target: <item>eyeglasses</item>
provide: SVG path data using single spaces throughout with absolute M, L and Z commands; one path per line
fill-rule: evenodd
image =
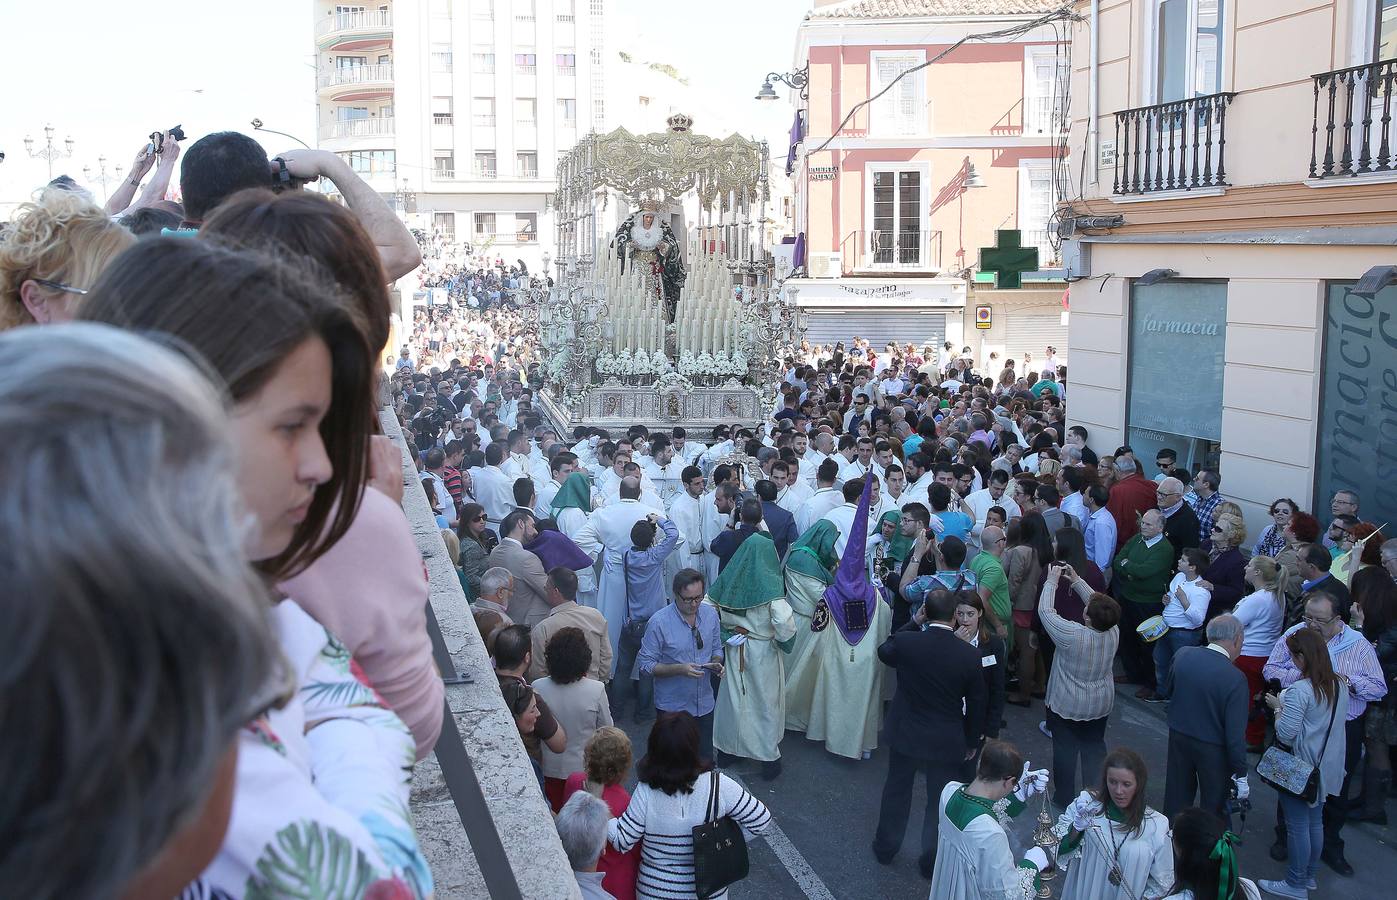
M 36 283 L 54 290 L 80 295 L 86 295 L 89 290 L 78 288 L 55 281 L 44 279 L 30 279 Z
M 487 515 L 481 514 L 474 518 L 473 521 L 480 522 L 487 521 Z
M 1326 625 L 1336 620 L 1339 616 L 1336 614 L 1327 618 L 1321 619 L 1307 614 L 1303 616 L 1303 621 L 1308 624 L 1317 625 Z
M 1174 491 L 1158 490 L 1156 493 L 1158 497 L 1163 497 L 1176 496 L 1179 492 Z

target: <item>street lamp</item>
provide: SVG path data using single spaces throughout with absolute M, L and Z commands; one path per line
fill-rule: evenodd
M 63 141 L 64 149 L 60 149 L 54 145 L 53 136 L 56 130 L 49 124 L 44 127 L 45 139 L 45 146 L 39 150 L 34 150 L 34 141 L 32 137 L 26 136 L 23 141 L 27 152 L 31 158 L 40 158 L 47 161 L 49 180 L 53 179 L 52 168 L 55 160 L 72 156 L 74 141 L 70 136 Z
M 808 63 L 804 68 L 790 73 L 780 73 L 772 72 L 767 75 L 761 88 L 755 98 L 761 101 L 772 101 L 780 99 L 773 87 L 773 79 L 799 91 L 800 100 L 808 100 L 809 67 Z
M 283 136 L 300 144 L 307 149 L 311 149 L 310 145 L 295 136 L 288 133 L 264 127 L 261 118 L 255 118 L 250 122 L 253 129 Z
M 109 176 L 106 169 L 106 156 L 99 156 L 98 175 L 94 176 L 91 167 L 85 165 L 82 169 L 85 181 L 102 184 L 105 204 L 108 198 L 108 184 L 120 181 L 123 167 L 119 164 L 115 168 L 113 174 Z

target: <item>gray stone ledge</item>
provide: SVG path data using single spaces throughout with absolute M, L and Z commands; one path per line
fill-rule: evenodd
M 473 678 L 473 683 L 447 686 L 446 697 L 523 897 L 529 900 L 566 900 L 581 897 L 512 717 L 505 708 L 492 667 L 423 492 L 394 413 L 386 408 L 379 410 L 382 427 L 402 451 L 405 489 L 403 505 L 427 570 L 432 607 L 456 670 Z M 434 754 L 416 765 L 413 775 L 411 805 L 423 851 L 432 870 L 438 898 L 483 898 L 489 894 Z

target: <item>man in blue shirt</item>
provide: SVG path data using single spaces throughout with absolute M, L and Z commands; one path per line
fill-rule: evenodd
M 677 546 L 679 533 L 673 521 L 651 512 L 646 518 L 635 522 L 630 533 L 632 548 L 622 553 L 626 608 L 618 644 L 616 673 L 608 687 L 613 720 L 619 720 L 631 693 L 636 693 L 635 722 L 643 722 L 652 718 L 654 686 L 650 673 L 637 663 L 649 620 L 666 606 L 662 569 L 664 562 Z M 657 530 L 663 532 L 664 538 L 656 543 Z
M 949 510 L 952 495 L 949 487 L 937 481 L 928 488 L 928 495 L 931 506 L 932 517 L 939 520 L 944 527 L 936 532 L 941 539 L 953 536 L 962 541 L 966 540 L 975 523 L 968 515 L 962 512 Z
M 695 716 L 700 728 L 702 757 L 711 758 L 715 696 L 713 676 L 721 678 L 723 673 L 723 653 L 718 610 L 710 603 L 705 603 L 706 587 L 703 575 L 694 569 L 681 569 L 673 580 L 674 603 L 666 606 L 649 619 L 638 659 L 640 673 L 652 677 L 655 713 L 686 711 Z

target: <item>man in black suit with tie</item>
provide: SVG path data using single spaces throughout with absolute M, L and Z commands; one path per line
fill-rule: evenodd
M 1170 699 L 1168 720 L 1169 730 L 1164 812 L 1169 818 L 1184 807 L 1196 804 L 1226 819 L 1225 804 L 1234 785 L 1240 800 L 1248 796 L 1245 732 L 1249 710 L 1249 693 L 1245 675 L 1233 664 L 1243 645 L 1243 624 L 1233 616 L 1223 614 L 1212 620 L 1206 628 L 1207 646 L 1185 647 L 1176 653 L 1165 688 Z
M 761 503 L 763 519 L 776 546 L 778 558 L 784 560 L 788 547 L 799 538 L 793 515 L 776 504 L 778 490 L 774 482 L 767 480 L 759 480 L 755 486 L 755 492 Z
M 974 756 L 983 739 L 987 695 L 979 651 L 955 635 L 952 627 L 957 595 L 940 589 L 929 592 L 924 604 L 907 624 L 891 635 L 878 649 L 879 659 L 897 671 L 897 687 L 885 728 L 889 743 L 889 760 L 873 851 L 880 864 L 890 863 L 902 844 L 910 811 L 911 795 L 916 772 L 923 771 L 926 781 L 926 800 L 919 867 L 924 877 L 931 878 L 937 850 L 939 797 L 946 784 L 958 778 L 966 762 Z

